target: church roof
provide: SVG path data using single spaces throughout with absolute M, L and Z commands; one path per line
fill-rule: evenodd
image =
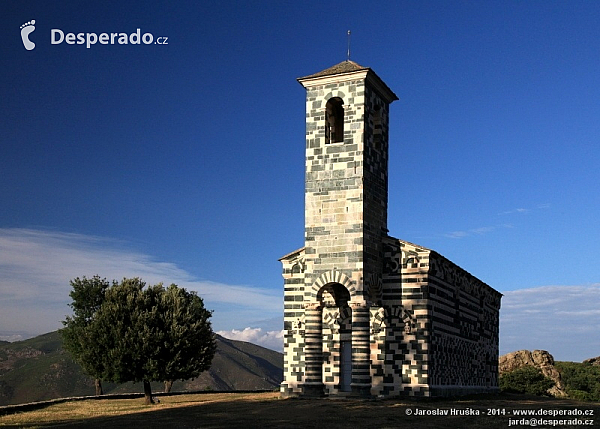
M 279 257 L 279 261 L 287 260 L 288 259 L 292 259 L 292 257 L 293 257 L 300 254 L 301 253 L 305 250 L 305 246 L 302 247 L 292 252 L 287 254 L 280 258 Z
M 363 70 L 370 70 L 370 67 L 364 67 L 351 60 L 347 60 L 326 69 L 320 72 L 314 74 L 299 78 L 299 80 L 325 76 L 345 73 Z

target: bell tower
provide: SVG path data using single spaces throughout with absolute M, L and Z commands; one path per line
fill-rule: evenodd
M 389 104 L 398 98 L 371 69 L 348 60 L 315 74 L 297 79 L 307 89 L 306 106 L 305 224 L 305 287 L 309 289 L 324 272 L 342 272 L 352 279 L 355 289 L 350 302 L 363 305 L 370 301 L 372 288 L 381 283 L 382 265 L 382 238 L 387 235 L 388 178 L 388 132 Z
M 367 395 L 371 388 L 370 337 L 370 310 L 372 305 L 381 305 L 384 262 L 383 242 L 387 234 L 388 176 L 388 136 L 389 104 L 398 98 L 371 69 L 348 60 L 318 73 L 297 79 L 306 90 L 305 224 L 305 246 L 281 258 L 284 281 L 284 380 L 280 388 L 283 395 L 321 396 L 347 392 L 359 395 Z

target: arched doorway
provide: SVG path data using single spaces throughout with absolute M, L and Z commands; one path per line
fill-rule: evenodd
M 348 289 L 339 283 L 328 283 L 319 290 L 317 297 L 322 309 L 322 350 L 323 362 L 322 371 L 325 394 L 334 394 L 340 392 L 350 392 L 352 379 L 352 312 L 348 304 L 350 297 Z

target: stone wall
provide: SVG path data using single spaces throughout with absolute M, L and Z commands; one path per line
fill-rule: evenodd
M 304 274 L 305 268 L 303 248 L 284 256 L 281 260 L 283 266 L 284 288 L 284 367 L 283 382 L 281 386 L 282 395 L 287 396 L 301 395 L 305 369 L 304 353 L 305 347 L 304 339 L 305 329 L 304 294 Z
M 304 247 L 282 258 L 284 283 L 284 381 L 281 386 L 282 396 L 311 395 L 434 396 L 497 388 L 498 329 L 499 293 L 431 250 L 387 235 L 389 104 L 398 98 L 371 70 L 348 61 L 299 80 L 306 89 L 305 230 Z
M 341 308 L 335 298 L 335 290 L 328 291 L 335 283 L 343 290 L 353 290 L 352 281 L 346 276 L 328 273 L 316 281 L 307 292 L 304 288 L 304 248 L 283 258 L 285 285 L 285 300 L 284 323 L 285 333 L 283 394 L 288 395 L 305 394 L 303 384 L 307 382 L 306 369 L 306 341 L 307 309 L 319 327 L 320 349 L 311 355 L 311 359 L 318 359 L 323 394 L 332 395 L 341 394 L 341 342 L 350 342 L 354 350 L 358 348 L 356 327 L 365 324 L 358 324 L 355 315 L 364 319 L 363 309 L 368 309 L 369 342 L 368 347 L 368 361 L 361 364 L 369 373 L 357 378 L 353 373 L 353 383 L 365 385 L 372 396 L 443 396 L 459 394 L 496 391 L 498 384 L 498 322 L 501 294 L 433 251 L 388 236 L 384 241 L 383 281 L 380 286 L 371 288 L 368 307 L 342 304 Z
M 431 250 L 429 254 L 429 264 L 427 280 L 427 296 L 430 310 L 431 334 L 429 377 L 430 386 L 434 395 L 442 395 L 498 391 L 499 316 L 501 294 L 450 261 Z

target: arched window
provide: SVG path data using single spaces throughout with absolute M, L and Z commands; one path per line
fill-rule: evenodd
M 333 143 L 343 142 L 344 136 L 344 115 L 343 100 L 337 96 L 333 98 L 329 99 L 326 105 L 325 124 L 325 138 L 326 144 Z

